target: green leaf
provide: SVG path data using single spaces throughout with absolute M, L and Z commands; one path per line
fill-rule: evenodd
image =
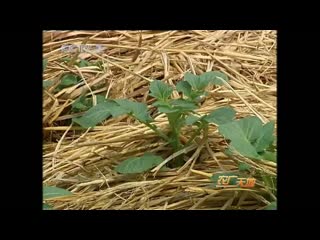
M 214 73 L 212 72 L 206 72 L 200 75 L 199 76 L 200 81 L 206 84 L 207 85 L 208 85 L 213 81 L 215 77 L 214 78 Z
M 159 101 L 155 101 L 154 103 L 151 104 L 156 107 L 163 106 L 169 106 L 169 103 L 161 100 L 157 100 Z
M 74 122 L 85 128 L 93 127 L 95 126 L 106 119 L 111 116 L 110 111 L 110 109 L 118 105 L 112 101 L 109 100 L 98 104 L 90 109 L 82 116 L 77 118 L 72 118 L 73 122 Z
M 250 169 L 251 167 L 251 166 L 245 163 L 239 163 L 238 167 L 239 169 L 239 171 L 245 171 Z
M 54 84 L 53 80 L 46 80 L 48 81 L 43 81 L 43 88 L 47 88 L 53 85 Z
M 180 111 L 178 109 L 174 109 L 169 106 L 159 106 L 158 109 L 159 112 L 162 113 L 172 113 Z
M 254 125 L 250 125 L 250 124 L 247 125 L 241 124 L 240 120 L 236 121 L 235 121 L 224 124 L 219 126 L 219 132 L 226 138 L 231 140 L 231 142 L 230 147 L 235 149 L 238 152 L 244 156 L 251 158 L 257 159 L 261 159 L 257 152 L 253 145 L 251 144 L 250 139 L 252 137 L 251 133 L 253 133 L 252 129 L 254 129 Z
M 74 103 L 72 105 L 72 109 L 70 109 L 74 112 L 79 111 L 84 111 L 90 108 L 92 105 L 85 96 L 80 96 L 80 97 L 76 99 Z
M 69 195 L 73 194 L 69 191 L 61 188 L 48 186 L 44 186 L 46 187 L 43 187 L 43 198 L 44 200 L 48 199 L 63 196 Z
M 184 80 L 188 82 L 194 90 L 203 90 L 210 84 L 218 85 L 222 85 L 224 84 L 223 80 L 228 81 L 228 77 L 224 73 L 217 71 L 213 71 L 209 72 L 206 72 L 200 75 L 201 76 L 194 75 L 190 73 L 185 73 Z
M 209 72 L 206 72 L 200 75 L 200 81 L 204 81 L 203 82 L 208 84 L 210 83 L 216 85 L 223 85 L 224 83 L 221 79 L 221 78 L 226 81 L 228 81 L 228 77 L 224 73 L 217 71 L 213 71 Z
M 47 59 L 43 59 L 43 71 L 46 69 L 48 60 Z
M 193 90 L 193 92 L 191 94 L 190 98 L 191 100 L 197 102 L 195 103 L 199 103 L 203 97 L 205 97 L 209 94 L 206 91 L 202 90 Z
M 81 78 L 79 76 L 72 74 L 67 74 L 63 76 L 61 80 L 59 85 L 57 86 L 56 91 L 59 91 L 63 89 L 74 85 L 78 83 L 79 81 L 80 83 Z
M 93 65 L 88 61 L 83 59 L 81 59 L 79 63 L 76 64 L 80 67 L 80 68 L 88 66 L 89 66 Z
M 204 90 L 208 85 L 209 83 L 210 82 L 205 79 L 204 78 L 201 82 L 200 76 L 194 75 L 190 73 L 186 72 L 184 77 L 184 81 L 187 81 L 191 86 L 194 90 Z
M 159 112 L 162 113 L 172 113 L 180 111 L 179 109 L 176 109 L 171 106 L 168 102 L 166 102 L 159 100 L 161 101 L 157 101 L 152 104 L 153 106 L 157 107 Z
M 44 203 L 43 204 L 43 210 L 53 210 L 52 206 L 48 204 Z
M 130 112 L 130 110 L 123 108 L 120 106 L 113 106 L 110 108 L 110 112 L 112 116 L 113 118 L 114 116 L 114 118 L 122 115 L 129 114 Z
M 80 79 L 79 76 L 72 74 L 67 74 L 63 76 L 61 80 L 60 86 L 67 87 L 74 85 L 78 83 Z
M 188 111 L 193 110 L 197 108 L 198 108 L 197 105 L 196 106 L 193 102 L 183 99 L 173 99 L 168 102 L 172 105 L 172 107 L 180 110 L 181 111 Z
M 182 94 L 188 97 L 191 97 L 192 93 L 192 89 L 191 86 L 188 82 L 184 81 L 179 81 L 176 86 L 176 90 L 179 92 L 180 92 L 184 93 Z
M 114 101 L 117 103 L 118 103 L 121 108 L 125 111 L 129 112 L 142 123 L 150 122 L 153 120 L 150 116 L 148 112 L 148 107 L 147 105 L 143 103 L 135 102 L 125 99 L 118 99 Z
M 251 143 L 258 139 L 261 134 L 263 130 L 263 124 L 261 120 L 258 117 L 254 116 L 248 116 L 250 117 L 246 117 L 237 121 L 240 128 L 244 131 L 245 135 Z
M 277 157 L 276 152 L 264 151 L 264 152 L 260 154 L 260 155 L 262 159 L 271 161 L 275 162 L 277 161 Z
M 270 144 L 272 144 L 273 140 L 272 131 L 273 133 L 273 123 L 269 123 L 264 125 L 259 118 L 255 117 L 247 117 L 240 120 L 235 121 L 224 124 L 219 126 L 219 130 L 222 135 L 226 138 L 231 140 L 230 148 L 238 152 L 242 155 L 250 158 L 259 159 L 266 159 L 266 158 L 275 160 L 275 156 L 267 152 L 264 154 L 263 150 Z
M 277 210 L 277 202 L 275 201 L 273 202 L 272 202 L 267 206 L 262 210 Z
M 197 108 L 197 106 L 192 102 L 187 100 L 181 99 L 172 99 L 168 102 L 158 101 L 153 104 L 153 105 L 158 107 L 158 111 L 164 113 L 176 113 L 181 112 L 179 113 L 191 111 Z
M 107 100 L 104 95 L 96 95 L 97 103 L 97 104 L 102 102 L 107 101 Z
M 93 102 L 92 97 L 91 95 L 89 98 L 83 95 L 81 96 L 75 100 L 75 101 L 72 105 L 72 109 L 70 109 L 74 112 L 85 111 L 92 107 L 93 106 Z M 107 101 L 103 95 L 96 95 L 97 104 Z
M 166 84 L 159 80 L 154 80 L 150 85 L 150 91 L 151 93 L 149 95 L 154 97 L 160 100 L 166 101 L 171 95 L 173 91 L 173 88 L 169 85 Z
M 200 117 L 194 115 L 190 115 L 186 117 L 185 121 L 186 125 L 192 125 L 200 119 Z
M 274 121 L 272 121 L 267 123 L 263 126 L 260 137 L 258 138 L 254 144 L 255 148 L 256 148 L 257 152 L 260 152 L 267 148 L 270 144 L 271 145 L 274 139 L 273 133 L 274 127 Z
M 163 160 L 163 158 L 159 156 L 157 156 L 151 153 L 146 153 L 141 157 L 136 157 L 130 158 L 124 161 L 115 168 L 115 170 L 119 173 L 125 174 L 132 173 L 142 173 L 147 171 L 160 164 Z
M 214 123 L 218 125 L 224 124 L 232 121 L 235 116 L 236 113 L 234 109 L 230 107 L 223 107 L 213 111 L 213 112 L 203 118 L 203 119 L 209 123 Z

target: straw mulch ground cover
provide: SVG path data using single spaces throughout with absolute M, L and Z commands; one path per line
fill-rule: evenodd
M 217 108 L 229 105 L 236 110 L 238 119 L 252 114 L 258 117 L 265 123 L 271 120 L 276 120 L 276 31 L 199 31 L 48 31 L 43 33 L 43 57 L 49 61 L 43 75 L 43 80 L 53 80 L 53 85 L 43 90 L 43 184 L 68 189 L 72 195 L 46 201 L 56 209 L 73 210 L 113 210 L 122 209 L 149 210 L 187 210 L 191 209 L 212 210 L 227 210 L 232 209 L 255 210 L 263 208 L 276 198 L 266 186 L 264 181 L 258 179 L 255 188 L 233 188 L 215 189 L 210 186 L 210 176 L 216 172 L 227 171 L 238 171 L 238 162 L 247 162 L 254 170 L 276 177 L 276 162 L 255 162 L 245 158 L 231 158 L 223 153 L 228 143 L 218 132 L 216 126 L 210 125 L 207 143 L 200 145 L 195 142 L 189 150 L 190 165 L 166 171 L 159 171 L 156 175 L 151 172 L 129 176 L 116 173 L 113 168 L 122 161 L 133 156 L 141 156 L 144 152 L 167 153 L 166 157 L 172 154 L 170 147 L 151 130 L 131 117 L 123 116 L 107 120 L 95 127 L 87 129 L 82 129 L 72 122 L 72 118 L 84 114 L 70 111 L 72 103 L 83 94 L 90 97 L 99 94 L 111 99 L 124 98 L 146 103 L 150 106 L 154 99 L 148 95 L 150 79 L 158 79 L 172 85 L 183 79 L 184 73 L 189 72 L 196 74 L 216 70 L 221 71 L 229 76 L 231 89 L 225 86 L 212 86 L 207 90 L 211 93 L 202 103 L 199 113 L 208 113 Z M 84 44 L 100 44 L 103 48 L 102 52 L 91 53 L 83 52 L 79 54 L 62 51 L 61 47 L 66 44 Z M 73 73 L 84 79 L 80 83 L 55 92 L 54 90 L 65 73 Z M 151 114 L 156 120 L 156 125 L 165 131 L 169 128 L 166 117 L 155 112 Z M 78 67 L 75 63 L 83 58 L 91 63 L 100 62 L 100 66 Z M 187 127 L 183 130 L 181 138 L 188 138 L 190 129 Z M 74 63 L 62 61 L 67 57 L 73 59 Z M 174 92 L 174 97 L 178 97 L 178 93 Z

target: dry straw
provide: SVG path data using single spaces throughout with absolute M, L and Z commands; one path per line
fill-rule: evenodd
M 188 150 L 189 162 L 184 167 L 166 171 L 154 171 L 143 175 L 125 176 L 118 174 L 113 170 L 116 165 L 130 156 L 139 156 L 147 151 L 161 154 L 166 158 L 170 158 L 170 147 L 145 126 L 126 116 L 108 120 L 96 127 L 85 130 L 71 124 L 71 118 L 82 114 L 69 112 L 71 105 L 82 93 L 94 99 L 94 94 L 102 94 L 108 98 L 127 98 L 146 103 L 151 107 L 153 99 L 148 96 L 148 83 L 154 79 L 163 79 L 167 83 L 173 85 L 182 79 L 185 72 L 200 74 L 207 71 L 218 70 L 227 74 L 230 79 L 229 85 L 209 88 L 210 94 L 198 111 L 201 115 L 222 106 L 231 105 L 236 111 L 239 118 L 251 115 L 257 116 L 264 122 L 276 119 L 276 31 L 193 31 L 48 31 L 43 33 L 43 55 L 49 62 L 43 76 L 43 80 L 53 80 L 54 85 L 43 91 L 43 184 L 66 188 L 75 194 L 47 201 L 57 209 L 152 209 L 156 210 L 201 209 L 211 210 L 218 209 L 260 209 L 269 203 L 266 199 L 274 195 L 259 181 L 254 189 L 235 188 L 215 189 L 210 187 L 210 176 L 214 173 L 224 171 L 236 171 L 238 162 L 248 163 L 255 169 L 276 176 L 276 164 L 272 162 L 258 163 L 242 157 L 231 159 L 223 153 L 227 142 L 218 134 L 216 126 L 210 126 L 207 143 L 196 143 Z M 83 52 L 75 56 L 92 62 L 100 60 L 103 64 L 103 69 L 93 66 L 80 68 L 63 63 L 61 59 L 67 57 L 75 57 L 74 53 L 60 51 L 63 44 L 80 44 L 84 42 L 89 45 L 99 44 L 105 49 L 101 52 Z M 56 93 L 54 89 L 59 83 L 60 77 L 67 72 L 79 75 L 85 81 Z M 164 115 L 154 115 L 157 125 L 164 131 L 168 131 L 168 123 Z M 190 129 L 185 128 L 182 138 L 187 137 Z

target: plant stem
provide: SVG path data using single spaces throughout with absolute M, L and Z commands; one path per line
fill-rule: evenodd
M 182 118 L 182 114 L 167 114 L 167 118 L 168 118 L 171 131 L 170 134 L 169 139 L 170 137 L 170 142 L 169 142 L 172 147 L 174 152 L 177 152 L 183 148 L 183 146 L 180 141 L 180 132 L 182 125 L 183 120 Z M 183 160 L 183 156 L 185 155 L 179 155 L 168 165 L 171 167 L 175 167 L 183 165 L 184 161 Z
M 173 126 L 172 130 L 170 138 L 171 137 L 172 144 L 171 144 L 174 149 L 175 152 L 180 150 L 182 145 L 181 146 L 180 140 L 180 136 L 179 132 L 180 133 L 179 129 L 175 129 Z
M 154 132 L 164 139 L 165 141 L 169 142 L 170 140 L 168 136 L 166 135 L 161 131 L 157 129 L 157 127 L 149 123 L 145 122 L 144 124 L 154 131 Z
M 170 143 L 173 148 L 175 152 L 180 150 L 182 146 L 181 142 L 180 141 L 181 118 L 181 115 L 178 115 L 174 117 L 171 115 L 167 114 L 167 118 L 168 118 L 171 131 L 170 136 Z

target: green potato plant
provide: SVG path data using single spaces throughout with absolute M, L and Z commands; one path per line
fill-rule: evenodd
M 227 152 L 231 154 L 239 153 L 244 156 L 258 160 L 268 160 L 275 161 L 275 153 L 269 150 L 274 140 L 273 133 L 274 123 L 270 122 L 264 125 L 259 118 L 250 116 L 239 120 L 234 120 L 236 112 L 230 107 L 221 107 L 208 114 L 201 116 L 194 111 L 201 106 L 199 103 L 203 97 L 207 95 L 206 88 L 209 84 L 217 85 L 221 85 L 228 81 L 227 75 L 217 71 L 210 71 L 197 76 L 190 73 L 186 73 L 183 80 L 174 87 L 159 80 L 155 80 L 150 83 L 150 96 L 154 97 L 156 101 L 151 105 L 157 109 L 158 113 L 164 113 L 168 120 L 170 128 L 169 133 L 165 133 L 154 124 L 154 120 L 150 115 L 146 104 L 125 99 L 117 99 L 113 100 L 107 99 L 102 100 L 96 105 L 91 108 L 81 117 L 73 118 L 74 122 L 85 128 L 93 127 L 108 118 L 113 117 L 117 117 L 125 114 L 131 116 L 151 129 L 172 147 L 173 152 L 176 152 L 191 144 L 197 136 L 201 135 L 205 136 L 208 129 L 209 124 L 213 124 L 218 125 L 219 132 L 227 139 L 231 140 L 230 146 Z M 124 161 L 114 169 L 120 173 L 139 173 L 147 171 L 160 164 L 164 159 L 151 153 L 145 153 L 143 156 L 130 158 Z M 180 140 L 181 129 L 188 125 L 192 125 L 197 126 L 188 141 L 184 145 Z M 171 168 L 184 164 L 183 157 L 181 154 L 171 164 Z M 182 96 L 178 99 L 173 99 L 172 94 L 175 89 Z M 79 104 L 84 99 L 80 99 L 75 103 Z

